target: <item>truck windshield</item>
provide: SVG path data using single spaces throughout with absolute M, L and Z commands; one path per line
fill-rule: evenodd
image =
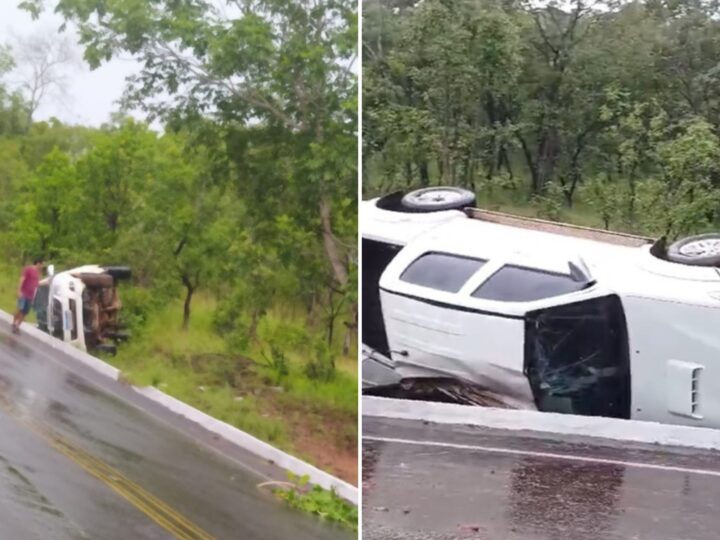
M 584 415 L 593 415 L 620 418 L 630 418 L 630 374 L 628 340 L 624 313 L 620 299 L 615 295 L 571 304 L 557 306 L 528 313 L 526 320 L 525 369 L 539 410 Z

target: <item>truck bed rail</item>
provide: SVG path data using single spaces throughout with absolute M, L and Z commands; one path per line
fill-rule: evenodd
M 531 230 L 569 236 L 631 247 L 638 247 L 655 242 L 654 239 L 625 233 L 615 232 L 600 229 L 550 221 L 475 208 L 466 208 L 465 212 L 468 217 L 488 222 Z

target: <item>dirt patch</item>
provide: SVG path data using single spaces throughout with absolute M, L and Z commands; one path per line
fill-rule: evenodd
M 272 416 L 282 418 L 286 421 L 295 448 L 299 456 L 303 457 L 318 467 L 354 485 L 358 483 L 358 450 L 357 417 L 351 413 L 328 410 L 319 410 L 304 403 L 295 401 L 289 396 L 276 396 L 265 403 Z

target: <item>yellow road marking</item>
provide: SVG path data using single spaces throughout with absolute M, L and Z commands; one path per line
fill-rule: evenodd
M 49 441 L 58 450 L 71 459 L 91 474 L 105 483 L 115 491 L 181 540 L 214 540 L 213 537 L 189 521 L 170 507 L 108 465 L 82 450 L 72 446 L 56 436 Z
M 117 486 L 124 485 L 124 489 L 128 492 L 136 496 L 142 501 L 175 522 L 178 526 L 198 538 L 205 540 L 214 540 L 213 537 L 192 523 L 161 500 L 155 497 L 141 487 L 122 475 L 117 471 L 110 468 L 104 463 L 89 455 L 87 457 L 89 461 L 95 461 L 97 464 L 106 469 L 107 478 Z
M 36 421 L 24 420 L 12 415 L 19 421 L 39 436 L 46 440 L 52 447 L 77 464 L 88 473 L 104 483 L 123 498 L 145 514 L 159 525 L 172 534 L 179 540 L 216 540 L 213 536 L 198 527 L 165 503 L 102 461 L 85 451 L 73 445 L 56 433 L 46 424 Z M 13 413 L 13 406 L 4 396 L 0 396 L 0 408 L 4 409 L 9 413 Z

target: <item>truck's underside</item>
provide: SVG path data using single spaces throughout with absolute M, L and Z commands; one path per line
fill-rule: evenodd
M 35 308 L 39 327 L 58 338 L 88 349 L 115 351 L 114 343 L 126 339 L 127 335 L 122 328 L 119 315 L 122 308 L 117 281 L 130 278 L 130 269 L 123 267 L 105 267 L 85 266 L 75 270 L 54 275 L 43 281 L 38 289 L 35 301 Z

